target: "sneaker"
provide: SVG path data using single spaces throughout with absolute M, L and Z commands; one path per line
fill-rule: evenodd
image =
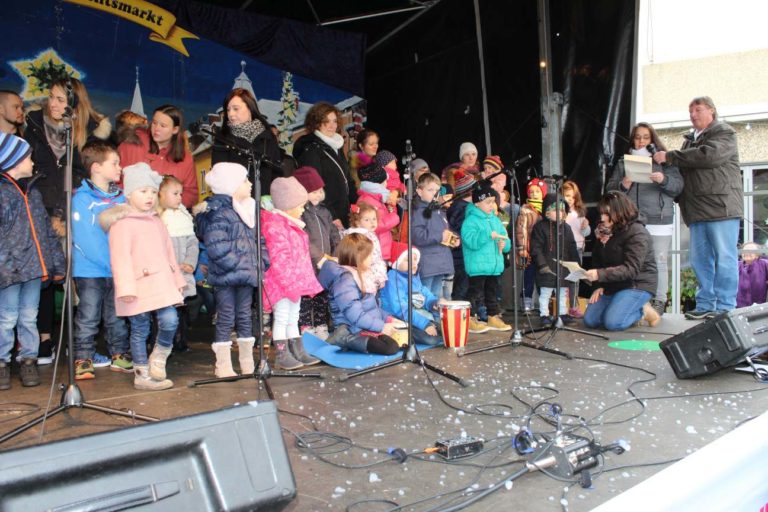
M 718 311 L 713 311 L 708 313 L 705 317 L 706 321 L 714 318 L 720 315 L 729 312 L 726 310 L 716 310 Z
M 685 318 L 689 320 L 699 320 L 706 319 L 708 314 L 712 313 L 711 311 L 707 311 L 695 309 L 696 310 L 689 311 L 684 314 Z
M 11 372 L 11 363 L 9 362 L 0 361 L 0 390 L 6 390 L 11 388 L 10 376 Z
M 109 367 L 111 371 L 129 373 L 133 373 L 133 363 L 130 354 L 116 354 L 112 356 L 111 363 Z
M 50 338 L 46 340 L 41 340 L 39 344 L 37 360 L 37 365 L 47 365 L 52 363 L 55 357 L 55 353 L 53 345 L 53 342 Z M 17 356 L 17 361 L 21 362 L 21 358 Z
M 95 373 L 94 366 L 91 359 L 85 359 L 83 360 L 77 360 L 75 363 L 75 380 L 91 380 L 95 378 Z
M 108 357 L 95 352 L 92 361 L 92 366 L 95 368 L 100 368 L 109 367 L 113 361 Z
M 533 299 L 530 297 L 524 297 L 523 304 L 524 310 L 525 312 L 529 312 L 533 310 Z
M 474 317 L 470 317 L 469 326 L 469 333 L 484 333 L 490 330 L 489 326 L 484 322 L 479 321 Z
M 20 368 L 20 378 L 23 386 L 28 387 L 38 386 L 40 382 L 37 366 L 37 361 L 33 358 L 25 358 L 22 362 Z
M 511 325 L 505 323 L 500 315 L 493 315 L 488 318 L 487 326 L 490 330 L 503 331 L 508 331 L 512 329 Z
M 540 319 L 541 327 L 546 328 L 551 328 L 553 323 L 551 317 L 547 316 L 540 316 Z
M 561 314 L 560 319 L 563 325 L 570 326 L 576 324 L 577 322 L 576 318 L 575 318 L 571 315 L 562 315 Z
M 568 311 L 568 315 L 573 318 L 578 319 L 583 318 L 584 315 L 579 308 L 570 308 Z

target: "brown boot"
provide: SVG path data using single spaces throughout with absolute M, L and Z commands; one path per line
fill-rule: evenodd
M 643 305 L 643 319 L 650 327 L 654 327 L 659 324 L 661 318 L 659 314 L 652 306 L 649 301 Z
M 295 359 L 307 366 L 315 365 L 321 363 L 320 359 L 315 358 L 307 353 L 303 346 L 303 341 L 301 337 L 293 338 L 288 341 L 290 351 Z
M 149 365 L 140 365 L 134 364 L 134 388 L 141 390 L 153 390 L 151 391 L 168 389 L 173 387 L 173 381 L 166 379 L 158 380 L 154 379 L 150 376 Z
M 290 340 L 274 340 L 276 350 L 275 367 L 284 370 L 293 370 L 301 368 L 304 366 L 301 362 L 294 358 L 288 346 Z

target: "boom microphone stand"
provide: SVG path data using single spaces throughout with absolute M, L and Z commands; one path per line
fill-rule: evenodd
M 424 368 L 456 382 L 463 387 L 469 386 L 463 379 L 444 370 L 427 363 L 421 356 L 416 346 L 412 331 L 412 319 L 413 315 L 412 294 L 412 239 L 411 235 L 412 221 L 412 210 L 414 186 L 412 177 L 407 175 L 407 199 L 406 203 L 408 224 L 407 235 L 407 294 L 408 299 L 407 320 L 408 345 L 401 358 L 355 372 L 348 373 L 339 377 L 338 381 L 345 381 L 349 379 L 407 362 L 419 365 Z M 414 157 L 410 140 L 406 140 L 405 168 L 409 169 L 411 161 Z
M 68 104 L 64 115 L 66 160 L 64 172 L 64 180 L 66 227 L 65 244 L 66 254 L 65 269 L 64 302 L 65 306 L 62 321 L 66 323 L 67 364 L 68 385 L 61 384 L 62 394 L 59 406 L 35 418 L 0 437 L 0 444 L 45 421 L 49 418 L 73 408 L 83 408 L 134 419 L 150 422 L 158 421 L 158 418 L 137 414 L 132 411 L 124 411 L 90 403 L 84 400 L 83 394 L 75 381 L 75 367 L 73 339 L 73 299 L 72 254 L 72 205 L 73 183 L 72 177 L 73 171 L 73 145 L 72 122 L 75 97 L 70 80 L 66 84 Z

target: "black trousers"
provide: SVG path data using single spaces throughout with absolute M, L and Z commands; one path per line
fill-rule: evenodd
M 480 306 L 485 305 L 489 317 L 499 314 L 498 295 L 498 285 L 499 281 L 498 276 L 469 276 L 469 286 L 468 297 L 471 304 L 472 314 L 476 315 Z

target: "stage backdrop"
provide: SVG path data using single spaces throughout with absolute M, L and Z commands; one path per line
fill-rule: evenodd
M 253 91 L 261 111 L 280 131 L 280 144 L 290 152 L 294 140 L 303 134 L 303 119 L 310 106 L 317 101 L 328 101 L 339 106 L 343 113 L 343 127 L 353 138 L 365 120 L 365 104 L 362 98 L 323 83 L 266 65 L 241 53 L 205 39 L 178 24 L 173 14 L 159 6 L 143 0 L 6 0 L 0 26 L 6 42 L 0 49 L 0 88 L 20 92 L 27 108 L 46 99 L 50 83 L 67 74 L 84 81 L 96 110 L 114 119 L 115 114 L 128 109 L 151 117 L 154 107 L 168 103 L 177 105 L 183 110 L 192 149 L 202 178 L 210 162 L 210 139 L 205 130 L 221 122 L 223 97 L 234 87 L 242 87 Z

